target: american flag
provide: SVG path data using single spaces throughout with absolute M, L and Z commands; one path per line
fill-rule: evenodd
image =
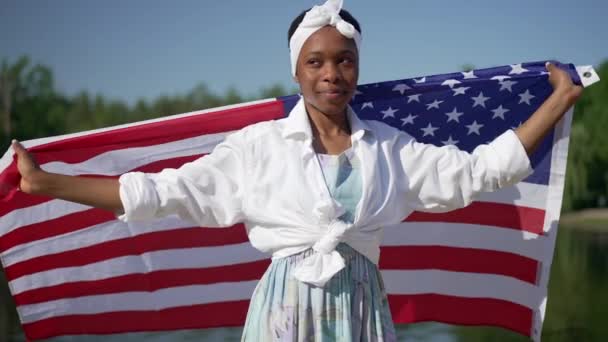
M 0 256 L 25 334 L 30 339 L 92 335 L 121 336 L 126 333 L 155 332 L 164 336 L 173 333 L 243 325 L 252 291 L 269 263 L 269 256 L 252 249 L 242 224 L 223 229 L 196 227 L 173 216 L 147 223 L 127 224 L 118 221 L 112 213 L 61 200 L 29 195 L 16 191 L 18 176 L 11 149 L 0 160 Z M 443 214 L 412 213 L 402 224 L 386 229 L 380 261 L 394 321 L 400 323 L 435 321 L 457 324 L 501 326 L 539 341 L 547 298 L 547 287 L 561 204 L 571 115 L 571 110 L 531 158 L 535 172 L 521 183 L 481 197 L 467 208 Z M 437 145 L 454 144 L 467 152 L 525 121 L 551 92 L 543 61 L 378 83 L 359 86 L 351 105 L 361 118 L 380 120 L 405 131 L 421 141 Z M 129 171 L 157 172 L 204 156 L 229 133 L 253 123 L 285 117 L 299 98 L 295 95 L 179 115 L 86 132 L 25 142 L 45 170 L 70 175 L 114 177 Z M 566 64 L 571 77 L 579 84 L 581 70 Z

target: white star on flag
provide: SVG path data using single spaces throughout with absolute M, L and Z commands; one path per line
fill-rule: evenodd
M 373 109 L 374 107 L 372 102 L 366 102 L 362 104 L 361 109 L 362 110 L 366 108 L 371 108 Z
M 400 84 L 395 85 L 393 89 L 391 90 L 396 91 L 397 91 L 402 95 L 403 95 L 405 91 L 411 89 L 408 85 L 404 83 L 400 83 Z
M 414 82 L 417 83 L 422 83 L 426 82 L 426 77 L 421 77 L 423 78 L 415 79 L 414 77 Z
M 405 126 L 407 124 L 414 124 L 414 119 L 418 117 L 417 115 L 412 115 L 411 113 L 406 117 L 401 119 L 402 123 L 402 126 Z
M 451 88 L 453 88 L 455 84 L 460 84 L 461 82 L 455 79 L 449 79 L 442 82 L 441 86 L 442 85 L 446 85 L 450 87 Z
M 529 105 L 531 105 L 530 100 L 535 97 L 534 95 L 530 94 L 529 89 L 528 89 L 523 93 L 518 95 L 521 97 L 519 102 L 520 104 L 524 102 Z
M 443 141 L 441 142 L 445 145 L 457 145 L 459 141 L 457 140 L 453 140 L 451 134 L 448 139 L 449 140 Z
M 427 110 L 431 110 L 429 109 L 433 108 L 439 109 L 439 104 L 443 103 L 445 101 L 434 100 L 433 102 L 426 105 L 427 106 Z
M 422 128 L 420 129 L 424 132 L 423 137 L 429 135 L 434 136 L 434 131 L 440 128 L 436 127 L 433 127 L 430 122 L 426 128 Z
M 500 91 L 507 90 L 510 92 L 512 92 L 512 86 L 518 83 L 516 81 L 504 80 L 506 81 L 501 81 L 499 82 L 501 86 L 499 90 Z
M 494 113 L 492 119 L 499 117 L 504 120 L 504 114 L 510 110 L 502 107 L 504 106 L 500 105 L 499 107 L 491 111 Z
M 498 76 L 494 76 L 490 79 L 493 80 L 498 80 L 500 82 L 505 81 L 503 80 L 508 79 L 512 77 L 505 75 L 496 75 Z
M 416 94 L 414 95 L 410 95 L 409 94 L 407 103 L 409 103 L 413 101 L 418 102 L 420 102 L 420 98 L 421 94 Z
M 465 92 L 471 87 L 457 87 L 459 88 L 454 88 L 452 89 L 454 92 L 453 96 L 461 95 L 465 95 Z
M 394 115 L 398 110 L 399 109 L 394 109 L 391 107 L 389 107 L 389 108 L 383 111 L 380 112 L 383 113 L 383 119 L 386 119 L 388 117 L 392 117 L 392 118 L 396 117 Z
M 474 100 L 473 108 L 479 105 L 479 106 L 483 106 L 481 107 L 486 108 L 485 106 L 485 102 L 491 98 L 489 97 L 484 97 L 483 92 L 480 92 L 478 96 L 476 97 L 474 97 L 470 98 Z
M 516 64 L 510 65 L 511 69 L 512 70 L 508 73 L 511 75 L 511 74 L 515 74 L 518 75 L 530 71 L 522 67 L 522 66 L 521 62 L 520 64 Z
M 483 127 L 484 126 L 483 124 L 479 124 L 475 121 L 470 125 L 466 125 L 469 131 L 468 131 L 467 135 L 474 133 L 478 135 L 480 135 L 479 129 Z
M 459 112 L 458 112 L 456 107 L 455 106 L 452 112 L 445 113 L 448 117 L 448 118 L 447 122 L 454 121 L 459 122 L 459 117 L 463 115 L 465 113 Z
M 478 77 L 474 74 L 474 70 L 470 70 L 472 71 L 465 72 L 461 72 L 464 77 L 464 79 L 469 79 L 476 78 Z

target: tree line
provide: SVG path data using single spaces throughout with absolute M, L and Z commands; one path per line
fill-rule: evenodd
M 7 149 L 12 138 L 24 140 L 69 133 L 149 119 L 174 114 L 238 103 L 261 98 L 270 98 L 296 93 L 297 89 L 287 89 L 279 84 L 262 89 L 256 96 L 244 96 L 232 87 L 223 94 L 215 94 L 202 82 L 184 95 L 161 96 L 153 100 L 138 100 L 133 106 L 121 101 L 108 99 L 101 95 L 92 95 L 85 91 L 73 96 L 66 96 L 55 89 L 52 71 L 46 66 L 38 64 L 32 65 L 28 57 L 24 56 L 13 62 L 3 59 L 0 70 L 0 152 Z M 591 207 L 606 206 L 608 190 L 608 135 L 604 131 L 608 126 L 608 83 L 600 82 L 585 91 L 576 106 L 571 134 L 563 208 L 568 211 Z M 608 79 L 608 59 L 596 69 L 603 80 Z

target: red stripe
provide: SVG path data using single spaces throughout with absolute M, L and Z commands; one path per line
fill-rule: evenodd
M 239 224 L 229 228 L 202 228 L 198 227 L 188 228 L 181 228 L 147 233 L 135 236 L 104 242 L 91 246 L 54 254 L 40 256 L 14 264 L 5 268 L 6 277 L 10 281 L 29 274 L 65 267 L 77 267 L 105 260 L 131 255 L 140 255 L 144 253 L 161 250 L 177 249 L 227 245 L 247 242 L 248 238 L 243 225 Z
M 66 215 L 61 217 L 21 227 L 10 232 L 2 236 L 0 240 L 0 253 L 1 253 L 13 247 L 21 244 L 30 242 L 87 228 L 91 226 L 115 219 L 115 215 L 111 212 L 99 209 L 90 209 Z
M 87 315 L 73 315 L 50 318 L 23 325 L 27 337 L 31 339 L 41 339 L 65 335 L 98 334 L 112 334 L 147 331 L 167 331 L 185 329 L 196 329 L 218 327 L 239 326 L 244 324 L 249 301 L 235 301 L 174 308 L 155 311 L 126 311 Z M 467 298 L 430 294 L 423 295 L 388 295 L 393 319 L 397 323 L 409 323 L 425 321 L 435 321 L 463 325 L 487 325 L 498 326 L 518 332 L 526 336 L 530 336 L 533 314 L 531 309 L 506 301 L 481 298 Z
M 203 135 L 229 132 L 237 130 L 252 124 L 264 121 L 283 118 L 284 114 L 282 101 L 273 101 L 266 103 L 250 105 L 203 114 L 171 119 L 158 122 L 146 123 L 128 127 L 71 138 L 64 139 L 31 148 L 41 164 L 52 161 L 62 161 L 68 163 L 78 163 L 102 153 L 118 149 L 155 145 Z
M 101 334 L 112 334 L 149 331 L 167 331 L 185 329 L 194 329 L 235 326 L 243 325 L 245 320 L 249 304 L 249 300 L 236 301 L 180 307 L 153 311 L 126 311 L 87 315 L 73 315 L 50 318 L 23 325 L 27 338 L 34 340 L 66 335 Z
M 499 251 L 468 248 L 463 248 L 440 246 L 386 246 L 381 248 L 381 256 L 379 265 L 381 269 L 406 270 L 438 269 L 449 271 L 503 275 L 513 277 L 532 284 L 536 284 L 538 261 L 520 255 Z
M 93 133 L 77 137 L 68 138 L 33 147 L 29 149 L 41 164 L 53 161 L 62 161 L 68 163 L 75 163 L 84 161 L 104 152 L 120 149 L 155 145 L 202 135 L 234 131 L 255 123 L 281 118 L 285 116 L 283 104 L 280 100 L 265 103 L 250 105 L 203 114 L 171 119 L 158 122 L 146 123 L 123 128 L 118 128 L 103 132 Z M 7 202 L 15 196 L 19 177 L 14 161 L 13 163 L 0 173 L 0 202 Z
M 388 295 L 394 323 L 410 323 L 426 321 L 434 321 L 452 324 L 465 325 L 482 325 L 497 326 L 521 333 L 526 336 L 530 336 L 533 322 L 533 313 L 531 309 L 511 302 L 501 300 L 484 298 L 467 298 L 434 294 L 423 294 L 419 295 Z
M 132 274 L 93 281 L 84 281 L 68 283 L 27 291 L 14 296 L 15 302 L 17 306 L 39 303 L 58 299 L 126 292 L 154 291 L 166 288 L 193 285 L 200 285 L 227 282 L 249 281 L 260 279 L 270 263 L 270 259 L 253 262 L 215 267 L 192 269 L 178 269 L 158 271 L 142 274 Z
M 484 225 L 500 227 L 531 232 L 537 234 L 542 234 L 543 230 L 545 211 L 541 209 L 532 208 L 508 204 L 488 202 L 473 202 L 467 207 L 444 213 L 433 213 L 415 212 L 408 216 L 405 221 L 410 222 L 435 222 L 458 223 Z

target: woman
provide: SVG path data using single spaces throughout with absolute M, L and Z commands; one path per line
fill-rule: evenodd
M 554 92 L 525 123 L 514 131 L 507 131 L 489 144 L 480 146 L 471 154 L 449 147 L 440 148 L 415 142 L 410 136 L 379 122 L 360 120 L 348 105 L 356 89 L 359 67 L 360 26 L 348 12 L 341 10 L 341 1 L 328 0 L 324 5 L 314 7 L 294 20 L 289 32 L 292 72 L 303 96 L 286 119 L 252 125 L 230 136 L 208 156 L 176 169 L 167 169 L 157 174 L 126 173 L 117 180 L 74 177 L 44 172 L 18 142 L 12 143 L 17 155 L 21 191 L 65 199 L 117 212 L 124 221 L 144 220 L 175 213 L 202 226 L 228 226 L 244 221 L 252 246 L 273 254 L 273 261 L 254 291 L 243 335 L 243 341 L 395 341 L 396 337 L 382 280 L 377 266 L 382 227 L 399 222 L 414 210 L 440 212 L 467 206 L 480 192 L 494 190 L 519 181 L 531 172 L 528 156 L 580 95 L 581 88 L 574 85 L 566 73 L 553 65 L 547 65 Z

